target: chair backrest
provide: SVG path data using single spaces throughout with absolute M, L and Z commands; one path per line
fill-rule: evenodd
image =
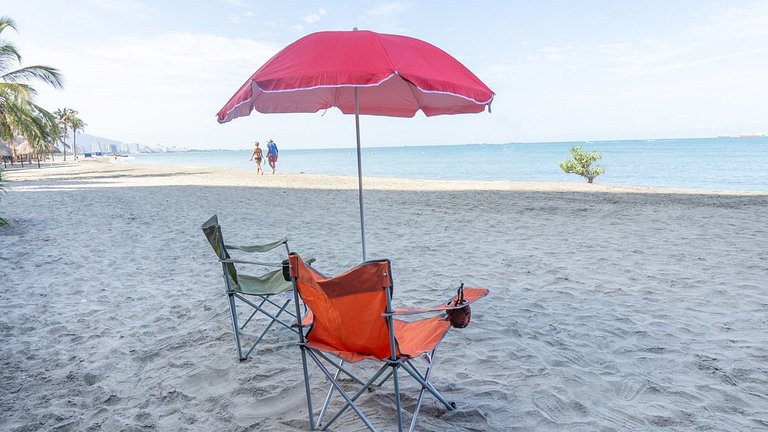
M 220 260 L 232 259 L 226 249 L 218 220 L 217 215 L 214 215 L 204 223 L 201 228 L 212 248 Z M 231 288 L 234 289 L 239 286 L 237 272 L 233 263 L 224 263 L 224 270 L 227 276 Z
M 306 265 L 296 253 L 290 253 L 289 258 L 291 277 L 296 279 L 296 287 L 301 297 L 314 316 L 313 325 L 306 336 L 307 341 L 320 343 L 340 352 L 349 352 L 382 359 L 391 357 L 390 344 L 390 336 L 387 321 L 382 315 L 387 309 L 387 288 L 392 293 L 392 280 L 389 260 L 369 261 L 335 277 L 325 277 Z

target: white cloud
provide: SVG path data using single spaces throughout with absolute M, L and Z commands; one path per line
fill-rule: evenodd
M 145 15 L 154 13 L 153 7 L 142 2 L 131 0 L 88 0 L 89 3 L 99 9 L 105 10 L 114 13 L 136 15 Z
M 196 33 L 171 33 L 149 38 L 122 38 L 75 45 L 66 50 L 26 51 L 30 59 L 45 58 L 45 64 L 55 64 L 66 77 L 65 91 L 54 91 L 41 86 L 38 102 L 50 109 L 70 107 L 78 110 L 90 127 L 86 132 L 128 142 L 173 145 L 202 148 L 214 146 L 221 133 L 214 115 L 257 68 L 278 51 L 279 47 L 249 39 L 239 39 Z
M 245 2 L 241 0 L 218 0 L 222 3 L 240 7 L 248 7 L 249 5 Z
M 301 19 L 308 24 L 312 24 L 317 22 L 321 20 L 324 15 L 326 14 L 326 10 L 324 9 L 319 9 L 317 13 L 314 13 L 307 15 Z
M 376 17 L 387 17 L 400 14 L 401 13 L 408 9 L 408 6 L 402 3 L 398 2 L 390 2 L 377 7 L 369 9 L 367 12 L 368 15 Z
M 768 3 L 763 2 L 746 7 L 727 7 L 712 14 L 706 22 L 701 26 L 692 29 L 693 34 L 697 37 L 705 36 L 719 39 L 724 37 L 733 39 L 740 38 L 751 38 L 764 37 L 768 36 Z M 724 5 L 729 5 L 728 1 Z
M 249 10 L 245 12 L 237 14 L 233 13 L 229 15 L 229 21 L 236 24 L 242 22 L 243 18 L 251 18 L 257 15 L 254 12 Z
M 606 70 L 629 76 L 633 76 L 663 73 L 687 69 L 697 68 L 708 65 L 736 59 L 741 57 L 764 56 L 768 51 L 768 47 L 732 52 L 716 55 L 695 56 L 694 58 L 688 59 L 681 55 L 671 56 L 662 53 L 650 52 L 639 52 L 624 58 L 616 59 L 624 65 L 617 67 L 612 67 L 606 68 Z M 686 50 L 679 50 L 678 54 L 686 53 Z

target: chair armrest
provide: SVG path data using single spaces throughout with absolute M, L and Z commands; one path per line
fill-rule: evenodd
M 287 237 L 268 243 L 244 246 L 232 245 L 227 244 L 224 246 L 228 249 L 238 250 L 249 253 L 258 252 L 266 252 L 280 246 L 284 244 L 288 241 Z
M 418 308 L 414 309 L 400 308 L 395 309 L 392 313 L 382 313 L 382 316 L 404 315 L 409 315 L 434 312 L 443 312 L 449 310 L 458 309 L 470 304 L 479 299 L 488 295 L 489 290 L 482 288 L 464 288 L 464 299 L 468 302 L 458 306 L 451 306 L 450 304 L 455 302 L 457 296 L 455 295 L 444 304 L 429 308 Z
M 224 263 L 252 264 L 270 267 L 281 267 L 283 263 L 272 263 L 264 262 L 252 261 L 233 259 L 220 259 L 219 262 Z
M 272 267 L 282 267 L 284 263 L 273 263 L 253 261 L 233 259 L 220 259 L 219 262 L 224 263 L 251 264 Z M 310 258 L 305 261 L 309 266 L 317 260 L 314 258 Z

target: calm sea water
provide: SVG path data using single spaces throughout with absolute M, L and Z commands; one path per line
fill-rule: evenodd
M 518 143 L 491 145 L 413 146 L 362 149 L 363 176 L 429 179 L 486 180 L 565 182 L 583 182 L 582 177 L 562 172 L 557 163 L 569 158 L 569 147 L 580 144 L 587 150 L 597 149 L 604 156 L 599 163 L 607 172 L 596 179 L 595 183 L 641 186 L 667 187 L 729 191 L 755 191 L 768 192 L 768 138 L 708 138 L 623 141 L 529 143 Z M 278 168 L 279 172 L 356 175 L 356 153 L 354 147 L 340 149 L 293 150 L 281 148 Z M 254 163 L 247 161 L 251 150 L 146 154 L 137 154 L 129 163 L 199 166 L 213 166 L 255 169 Z

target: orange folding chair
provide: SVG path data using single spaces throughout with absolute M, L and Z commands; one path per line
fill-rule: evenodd
M 449 410 L 455 409 L 455 404 L 447 400 L 429 383 L 437 347 L 451 326 L 447 315 L 470 304 L 479 298 L 488 294 L 488 290 L 480 288 L 463 288 L 463 298 L 466 302 L 459 306 L 452 306 L 456 301 L 456 297 L 444 304 L 432 308 L 416 309 L 392 309 L 393 282 L 389 260 L 368 261 L 334 277 L 325 277 L 309 266 L 295 253 L 290 253 L 288 258 L 295 299 L 296 315 L 300 316 L 299 297 L 310 310 L 298 323 L 299 335 L 310 426 L 311 430 L 325 430 L 350 407 L 371 431 L 377 430 L 355 403 L 360 396 L 374 385 L 380 386 L 392 376 L 393 380 L 398 432 L 403 430 L 403 410 L 400 399 L 399 371 L 404 371 L 418 383 L 421 387 L 409 430 L 414 430 L 425 392 L 429 392 Z M 311 359 L 332 385 L 316 423 L 313 410 L 307 356 Z M 344 362 L 357 362 L 363 360 L 372 360 L 383 364 L 367 382 L 360 379 L 344 366 Z M 330 395 L 334 389 L 346 401 L 327 422 L 323 423 L 323 417 L 330 402 Z M 338 380 L 339 374 L 344 374 L 361 386 L 354 394 L 344 389 Z M 432 313 L 431 317 L 410 322 L 395 318 L 396 315 Z M 428 359 L 426 369 L 420 372 L 411 360 L 423 355 Z

